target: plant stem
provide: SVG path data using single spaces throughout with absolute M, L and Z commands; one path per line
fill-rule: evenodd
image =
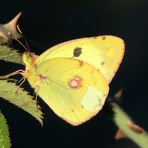
M 115 102 L 111 102 L 112 110 L 114 113 L 114 114 L 112 118 L 112 119 L 114 122 L 123 133 L 132 140 L 139 146 L 143 148 L 148 148 L 148 134 L 147 132 L 143 130 L 140 132 L 139 132 L 135 130 L 134 130 L 128 126 L 128 123 L 133 121 L 131 119 L 123 109 L 116 103 Z

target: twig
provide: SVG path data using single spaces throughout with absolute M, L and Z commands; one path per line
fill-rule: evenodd
M 132 140 L 139 146 L 143 148 L 148 148 L 148 133 L 141 128 L 141 130 L 135 130 L 137 129 L 135 128 L 139 129 L 138 128 L 140 129 L 140 127 L 135 124 L 134 123 L 129 116 L 124 110 L 123 112 L 123 110 L 117 103 L 113 102 L 110 103 L 110 104 L 112 108 L 113 114 L 112 119 L 113 121 L 118 127 L 126 136 Z

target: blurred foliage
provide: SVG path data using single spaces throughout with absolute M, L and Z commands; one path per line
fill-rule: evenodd
M 11 146 L 11 144 L 9 134 L 8 126 L 6 122 L 6 120 L 3 114 L 0 112 L 0 148 L 10 148 Z
M 23 66 L 23 64 L 20 53 L 16 50 L 13 49 L 9 47 L 8 46 L 6 42 L 4 40 L 0 39 L 0 60 L 3 60 L 9 62 L 17 63 L 18 64 L 22 64 Z
M 18 86 L 13 82 L 9 82 L 6 80 L 0 80 L 0 97 L 1 97 L 6 100 L 15 105 L 24 110 L 30 114 L 34 117 L 42 124 L 42 113 L 39 106 L 37 106 L 37 104 L 36 100 L 32 99 L 34 98 L 28 94 L 28 92 L 21 88 L 18 89 Z M 17 88 L 18 90 L 16 93 Z
M 0 99 L 4 99 L 22 109 L 30 114 L 35 118 L 42 124 L 43 124 L 42 119 L 43 119 L 43 115 L 41 109 L 39 105 L 37 105 L 37 101 L 26 91 L 22 88 L 20 86 L 16 85 L 17 80 L 9 77 L 12 76 L 15 74 L 15 71 L 12 75 L 11 73 L 9 74 L 4 76 L 0 76 Z M 21 58 L 21 54 L 16 50 L 9 47 L 6 41 L 1 38 L 0 39 L 0 60 L 5 60 L 3 61 L 15 63 L 23 65 L 22 59 Z M 10 143 L 9 133 L 7 124 L 5 119 L 1 112 L 0 115 L 0 148 L 9 148 L 11 144 Z M 18 74 L 17 72 L 16 74 Z

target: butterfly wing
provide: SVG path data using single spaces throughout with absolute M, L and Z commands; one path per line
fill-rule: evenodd
M 106 97 L 107 97 L 109 88 L 106 80 L 99 70 L 98 70 L 92 66 L 82 61 L 77 60 L 73 59 L 63 58 L 56 58 L 54 59 L 48 60 L 39 65 L 35 72 L 36 78 L 36 84 L 38 84 L 38 92 L 37 92 L 39 95 L 57 115 L 65 120 L 69 123 L 73 125 L 78 125 L 88 120 L 99 112 L 104 104 Z M 33 83 L 29 79 L 30 84 Z
M 124 47 L 125 49 L 124 41 L 118 37 L 106 35 L 107 36 L 102 36 L 94 37 L 84 38 L 73 40 L 59 44 L 51 48 L 45 52 L 41 55 L 39 57 L 36 62 L 38 64 L 42 63 L 42 62 L 52 58 L 63 57 L 77 59 L 81 60 L 90 64 L 101 71 L 101 72 L 104 76 L 108 82 L 110 82 L 114 76 L 122 60 L 124 53 Z

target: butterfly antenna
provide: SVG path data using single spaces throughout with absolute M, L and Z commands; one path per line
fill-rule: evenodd
M 28 52 L 29 52 L 29 49 L 24 45 L 23 44 L 23 43 L 18 40 L 14 35 L 11 34 L 13 33 L 8 32 L 8 34 L 11 38 L 15 40 Z
M 18 24 L 17 26 L 16 26 L 18 31 L 22 36 L 25 42 L 25 44 L 29 52 L 30 52 L 30 48 L 24 36 L 23 35 L 23 34 Z

